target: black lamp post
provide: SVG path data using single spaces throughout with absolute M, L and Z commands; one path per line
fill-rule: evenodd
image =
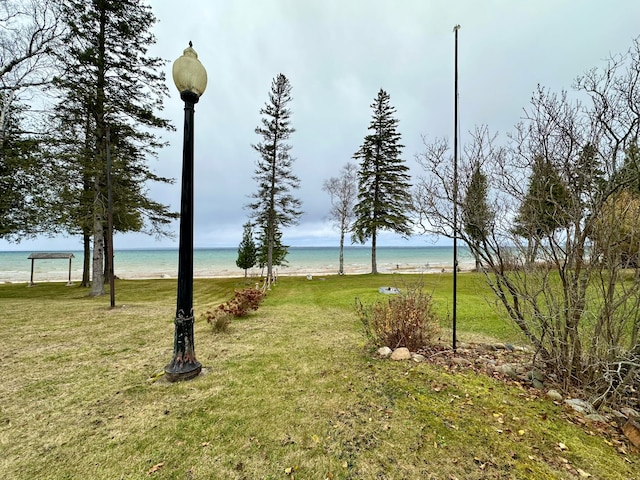
M 202 366 L 196 359 L 194 346 L 193 281 L 193 186 L 194 180 L 193 165 L 194 135 L 193 131 L 194 117 L 194 106 L 206 88 L 207 74 L 190 42 L 189 46 L 173 64 L 173 80 L 185 105 L 181 203 L 178 278 L 173 360 L 165 367 L 165 376 L 171 382 L 190 379 L 200 374 Z

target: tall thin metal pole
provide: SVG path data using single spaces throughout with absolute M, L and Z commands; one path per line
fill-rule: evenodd
M 454 26 L 455 41 L 454 72 L 454 159 L 453 182 L 453 300 L 452 313 L 453 319 L 452 346 L 454 351 L 456 350 L 457 332 L 457 273 L 458 269 L 457 248 L 458 226 L 458 131 L 458 32 L 460 25 Z
M 201 365 L 196 358 L 194 344 L 193 281 L 193 212 L 194 202 L 193 198 L 194 170 L 194 104 L 198 102 L 199 97 L 190 91 L 181 92 L 181 97 L 185 105 L 182 180 L 180 228 L 178 278 L 174 341 L 174 355 L 172 360 L 165 368 L 166 378 L 170 381 L 186 380 L 197 376 L 201 371 Z

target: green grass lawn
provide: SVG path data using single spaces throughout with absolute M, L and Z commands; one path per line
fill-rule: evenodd
M 172 358 L 175 280 L 117 281 L 115 309 L 108 309 L 109 297 L 87 298 L 87 291 L 54 283 L 28 288 L 23 284 L 0 285 L 0 360 L 4 377 L 0 383 L 0 478 L 13 479 L 381 479 L 483 479 L 487 478 L 544 479 L 569 478 L 623 479 L 640 478 L 640 460 L 637 454 L 623 455 L 607 438 L 568 421 L 565 408 L 548 400 L 533 398 L 522 389 L 473 372 L 455 373 L 428 363 L 398 362 L 376 359 L 367 343 L 353 306 L 356 297 L 366 303 L 382 298 L 379 286 L 401 286 L 420 277 L 407 275 L 357 275 L 317 278 L 281 277 L 257 313 L 233 322 L 228 333 L 214 334 L 200 314 L 231 297 L 233 289 L 254 285 L 256 281 L 240 279 L 196 279 L 194 287 L 196 353 L 204 373 L 192 381 L 170 384 L 158 375 Z M 517 331 L 501 316 L 480 276 L 465 274 L 458 277 L 458 328 L 460 341 L 493 340 L 523 343 Z M 447 337 L 451 307 L 451 275 L 429 275 L 421 278 L 443 320 L 443 337 Z

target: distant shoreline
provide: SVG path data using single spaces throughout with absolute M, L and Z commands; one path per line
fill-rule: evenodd
M 307 268 L 302 268 L 298 269 L 277 269 L 275 274 L 279 277 L 307 277 L 310 279 L 327 276 L 338 275 L 338 271 L 332 268 L 315 269 Z M 444 267 L 421 269 L 409 267 L 402 267 L 395 269 L 384 269 L 378 268 L 378 273 L 383 275 L 396 274 L 423 274 L 427 275 L 442 274 L 449 274 L 453 272 L 453 268 L 449 267 Z M 138 273 L 140 274 L 122 275 L 116 275 L 118 280 L 166 280 L 177 279 L 177 275 L 162 274 L 154 275 L 150 275 L 147 273 Z M 194 279 L 239 278 L 244 278 L 244 272 L 241 271 L 237 273 L 224 272 L 208 274 L 198 274 L 194 273 Z M 349 269 L 345 268 L 344 275 L 357 275 L 370 274 L 372 269 L 358 268 L 353 268 Z M 54 278 L 40 278 L 36 277 L 33 284 L 44 283 L 66 283 L 68 279 Z M 29 284 L 29 280 L 20 279 L 18 280 L 1 280 L 0 285 L 5 284 L 9 285 L 24 284 Z M 247 279 L 254 279 L 258 281 L 264 276 L 259 273 L 261 272 L 251 271 L 247 273 Z M 473 265 L 459 265 L 459 273 L 467 273 L 473 271 Z M 72 278 L 72 284 L 77 284 L 81 281 Z
M 453 271 L 452 247 L 433 246 L 429 247 L 380 247 L 377 251 L 377 269 L 379 273 L 396 273 L 431 274 Z M 176 278 L 178 267 L 178 251 L 174 249 L 147 249 L 143 250 L 115 250 L 115 273 L 118 278 L 126 280 Z M 337 275 L 339 267 L 339 247 L 290 247 L 287 266 L 274 267 L 280 276 L 312 276 Z M 194 278 L 244 278 L 244 271 L 236 266 L 237 248 L 194 249 Z M 26 283 L 30 282 L 31 264 L 27 252 L 0 252 L 0 283 Z M 58 282 L 67 281 L 69 277 L 69 261 L 60 259 L 52 260 L 35 260 L 33 279 L 35 283 L 49 281 Z M 370 248 L 358 246 L 344 248 L 344 274 L 367 274 L 371 272 L 371 261 Z M 71 281 L 78 283 L 82 277 L 82 254 L 74 251 L 75 256 L 72 260 Z M 475 264 L 468 251 L 461 249 L 458 256 L 460 270 L 465 271 L 472 270 Z M 253 278 L 259 278 L 263 270 L 255 267 L 247 272 Z

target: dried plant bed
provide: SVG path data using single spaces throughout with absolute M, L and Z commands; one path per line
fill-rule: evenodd
M 640 458 L 625 443 L 626 454 L 611 440 L 589 426 L 567 422 L 567 409 L 544 398 L 534 398 L 519 386 L 469 370 L 447 368 L 438 364 L 378 360 L 368 348 L 353 308 L 353 298 L 376 294 L 380 276 L 327 276 L 323 282 L 281 277 L 257 312 L 233 321 L 226 333 L 218 334 L 196 313 L 196 353 L 205 373 L 190 382 L 171 384 L 163 380 L 162 368 L 171 359 L 176 282 L 167 280 L 118 282 L 117 309 L 108 310 L 108 298 L 88 299 L 84 290 L 54 284 L 28 289 L 21 285 L 0 285 L 3 313 L 0 325 L 0 359 L 4 375 L 0 387 L 0 472 L 12 479 L 112 478 L 247 479 L 309 478 L 358 479 L 454 478 L 465 479 L 503 478 L 538 479 L 574 478 L 621 479 L 640 478 Z M 197 280 L 194 297 L 197 313 L 222 302 L 243 286 L 241 279 Z M 477 309 L 487 327 L 475 322 L 472 334 L 491 336 L 502 328 L 481 306 Z M 433 287 L 434 301 L 446 303 L 446 294 Z M 484 301 L 468 292 L 460 296 L 479 305 Z M 473 309 L 466 304 L 459 309 L 464 316 Z M 443 292 L 451 283 L 442 280 Z

